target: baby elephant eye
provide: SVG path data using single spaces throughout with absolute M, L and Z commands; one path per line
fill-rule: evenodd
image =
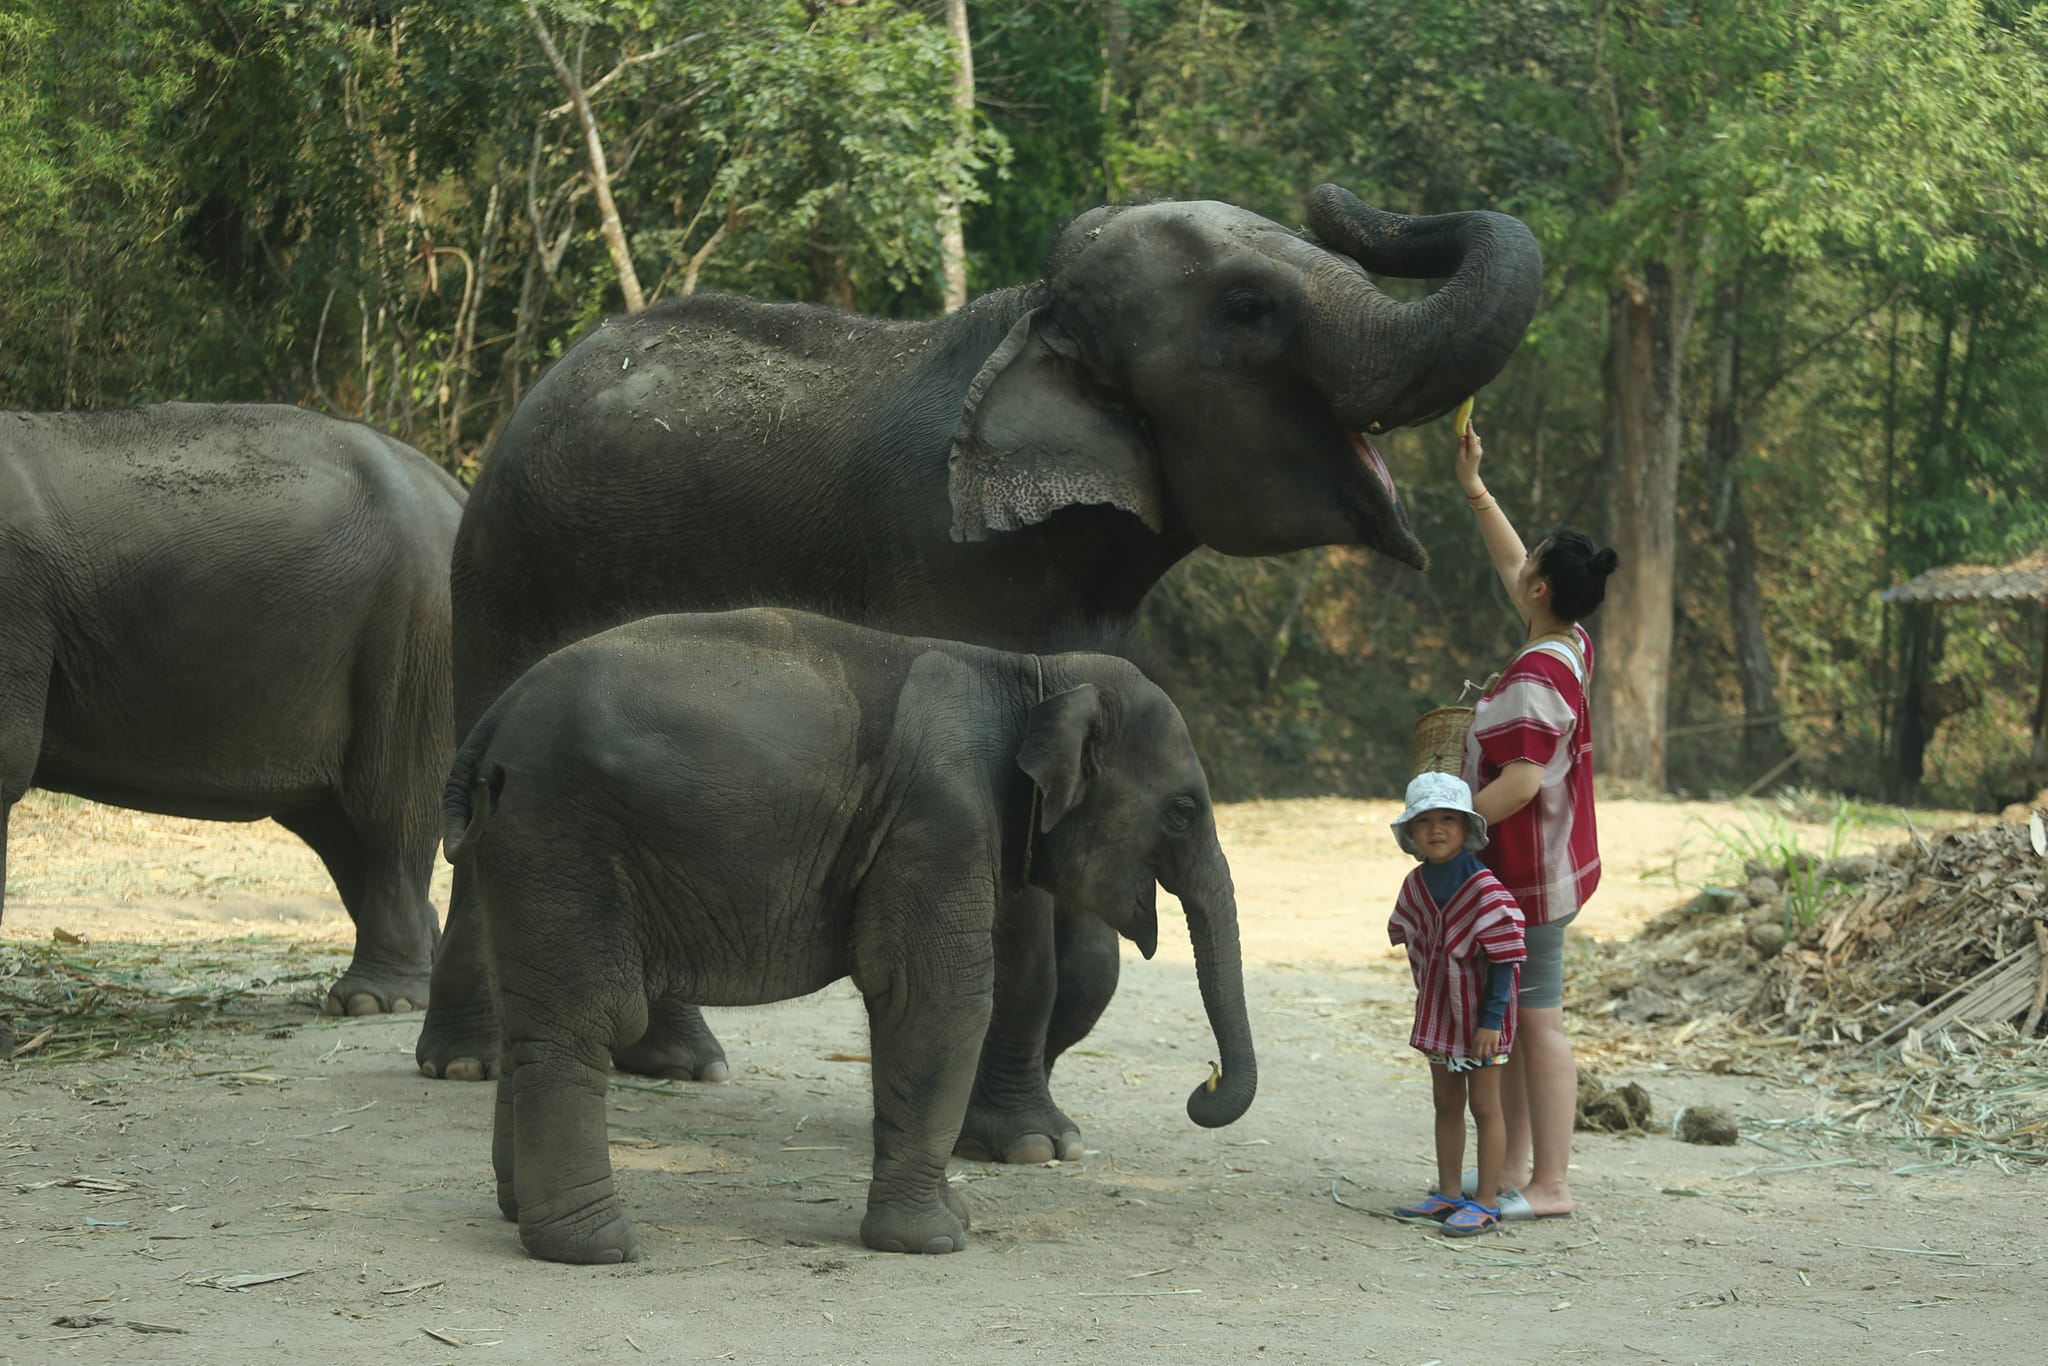
M 1175 835 L 1185 834 L 1192 826 L 1197 809 L 1197 805 L 1193 798 L 1186 795 L 1180 795 L 1172 799 L 1167 805 L 1162 815 L 1162 823 L 1168 832 Z

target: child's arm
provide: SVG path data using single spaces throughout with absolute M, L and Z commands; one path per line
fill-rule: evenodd
M 1486 983 L 1480 1010 L 1479 1025 L 1472 1040 L 1474 1057 L 1489 1059 L 1498 1053 L 1499 1035 L 1515 983 L 1515 965 L 1510 962 L 1500 962 L 1488 959 Z

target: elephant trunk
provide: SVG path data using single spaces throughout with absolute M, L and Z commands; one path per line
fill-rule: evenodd
M 1191 937 L 1201 993 L 1220 1054 L 1220 1071 L 1195 1088 L 1186 1105 L 1191 1120 L 1205 1127 L 1220 1127 L 1238 1120 L 1252 1103 L 1257 1087 L 1257 1068 L 1246 1009 L 1234 892 L 1228 865 L 1211 835 L 1211 852 L 1181 897 Z
M 1378 431 L 1425 421 L 1449 410 L 1497 375 L 1521 340 L 1536 309 L 1541 281 L 1541 252 L 1530 229 L 1512 216 L 1480 211 L 1412 217 L 1373 209 L 1343 188 L 1325 183 L 1309 196 L 1309 222 L 1325 246 L 1349 259 L 1330 261 L 1319 287 L 1328 316 L 1319 320 L 1330 346 L 1312 365 L 1315 380 L 1342 423 L 1355 429 Z M 1445 283 L 1422 301 L 1391 300 L 1351 266 L 1353 262 L 1364 270 L 1402 278 L 1445 279 Z

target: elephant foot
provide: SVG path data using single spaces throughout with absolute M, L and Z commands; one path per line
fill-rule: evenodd
M 342 977 L 330 987 L 322 1002 L 322 1014 L 333 1017 L 407 1012 L 427 1007 L 430 996 L 428 973 L 383 971 L 353 963 Z
M 581 1212 L 540 1223 L 520 1225 L 520 1241 L 528 1254 L 537 1259 L 573 1264 L 614 1264 L 639 1260 L 638 1237 L 615 1196 Z
M 965 1202 L 957 1193 L 945 1188 L 939 1200 L 922 1202 L 878 1202 L 871 1199 L 861 1226 L 861 1239 L 866 1246 L 877 1251 L 913 1254 L 941 1254 L 965 1250 L 969 1223 Z
M 1049 1102 L 1026 1109 L 999 1110 L 971 1102 L 952 1153 L 965 1160 L 1033 1165 L 1055 1160 L 1078 1161 L 1085 1153 L 1077 1125 Z
M 729 1078 L 729 1068 L 722 1046 L 699 1019 L 697 1030 L 675 1032 L 651 1030 L 635 1043 L 612 1053 L 613 1064 L 618 1070 L 644 1076 L 721 1084 Z
M 498 1053 L 497 1030 L 491 1016 L 464 1016 L 429 1008 L 414 1054 L 420 1070 L 428 1078 L 462 1081 L 483 1081 L 495 1076 Z

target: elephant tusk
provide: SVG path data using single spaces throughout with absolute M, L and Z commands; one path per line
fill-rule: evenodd
M 1221 1076 L 1221 1072 L 1219 1064 L 1212 1060 L 1211 1065 L 1211 1073 L 1205 1084 L 1207 1091 L 1214 1093 L 1218 1088 Z

